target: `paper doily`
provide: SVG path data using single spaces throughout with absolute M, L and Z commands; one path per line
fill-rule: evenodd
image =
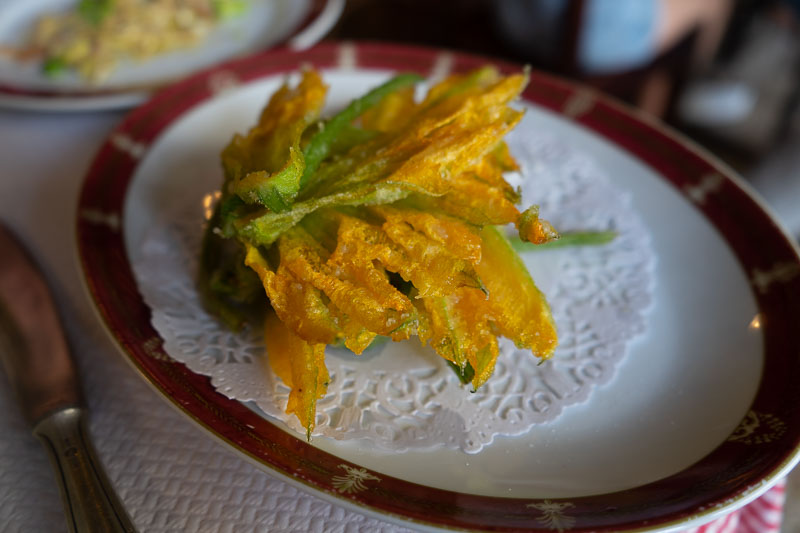
M 593 389 L 611 379 L 631 340 L 645 330 L 645 314 L 651 302 L 654 255 L 645 229 L 626 195 L 612 186 L 593 161 L 564 142 L 537 130 L 536 123 L 526 117 L 508 137 L 508 143 L 522 170 L 508 178 L 522 189 L 523 205 L 540 204 L 540 213 L 560 230 L 615 230 L 619 235 L 608 245 L 567 248 L 521 254 L 537 283 L 550 302 L 559 333 L 559 346 L 552 360 L 542 363 L 504 338 L 494 375 L 476 393 L 471 393 L 439 357 L 414 339 L 373 349 L 358 357 L 344 350 L 328 349 L 326 360 L 331 377 L 327 395 L 318 402 L 316 434 L 339 439 L 367 439 L 378 448 L 395 452 L 441 445 L 475 454 L 499 435 L 519 435 L 558 416 L 565 407 L 585 401 Z M 163 339 L 166 352 L 196 373 L 210 376 L 214 388 L 232 399 L 254 403 L 260 410 L 304 434 L 297 419 L 284 413 L 289 390 L 269 371 L 259 332 L 231 333 L 203 310 L 194 283 L 203 222 L 200 197 L 175 203 L 143 240 L 140 257 L 133 266 L 145 302 L 152 308 L 152 323 Z

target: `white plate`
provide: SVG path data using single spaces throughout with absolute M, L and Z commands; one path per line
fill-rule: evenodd
M 634 344 L 612 383 L 593 392 L 589 403 L 568 408 L 557 420 L 522 436 L 498 441 L 475 456 L 448 449 L 389 454 L 362 443 L 316 439 L 309 445 L 285 428 L 220 395 L 204 379 L 169 361 L 154 343 L 147 310 L 136 291 L 127 259 L 109 250 L 124 244 L 133 259 L 148 226 L 158 222 L 165 203 L 192 187 L 214 190 L 219 185 L 218 154 L 233 133 L 246 130 L 288 67 L 265 68 L 260 78 L 239 63 L 230 72 L 251 73 L 246 84 L 223 95 L 195 92 L 208 84 L 207 76 L 193 78 L 133 114 L 103 147 L 85 184 L 79 214 L 79 241 L 88 284 L 109 328 L 135 366 L 170 400 L 231 446 L 296 483 L 393 519 L 418 521 L 433 527 L 477 527 L 546 528 L 541 515 L 555 501 L 565 529 L 594 530 L 599 528 L 671 530 L 707 521 L 757 497 L 797 462 L 800 430 L 793 402 L 797 397 L 797 341 L 790 333 L 800 314 L 797 303 L 781 296 L 800 284 L 800 266 L 795 248 L 737 178 L 673 136 L 582 89 L 534 73 L 525 97 L 537 105 L 528 114 L 544 129 L 594 159 L 618 187 L 627 190 L 650 232 L 658 258 L 656 292 L 648 332 Z M 276 63 L 309 62 L 326 69 L 330 106 L 337 107 L 386 78 L 392 69 L 431 72 L 446 64 L 461 70 L 481 65 L 482 59 L 410 48 L 369 45 L 319 48 L 291 57 L 274 53 Z M 364 491 L 341 491 L 342 465 L 365 470 Z M 339 71 L 343 55 L 363 67 Z M 194 101 L 179 101 L 180 94 L 193 94 Z
M 222 21 L 199 46 L 158 56 L 144 62 L 123 61 L 106 81 L 91 85 L 72 71 L 56 78 L 49 78 L 42 73 L 39 61 L 22 62 L 0 54 L 0 105 L 18 108 L 55 111 L 81 111 L 132 107 L 146 100 L 154 90 L 197 71 L 229 59 L 283 44 L 297 50 L 306 48 L 321 40 L 337 21 L 344 7 L 344 0 L 250 0 L 246 15 Z M 75 0 L 1 0 L 0 5 L 0 47 L 18 47 L 24 44 L 34 21 L 43 14 L 66 10 L 75 4 Z

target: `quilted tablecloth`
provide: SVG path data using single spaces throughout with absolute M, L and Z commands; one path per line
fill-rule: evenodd
M 0 116 L 0 159 L 3 163 L 0 179 L 0 216 L 28 244 L 52 283 L 79 366 L 90 410 L 90 430 L 101 460 L 138 529 L 148 532 L 194 531 L 211 533 L 261 531 L 399 532 L 407 529 L 348 510 L 301 491 L 273 477 L 223 447 L 158 397 L 125 361 L 101 327 L 82 286 L 74 250 L 74 206 L 82 177 L 98 145 L 122 116 L 118 113 L 55 115 L 1 111 Z M 19 414 L 5 377 L 0 378 L 0 530 L 7 532 L 50 532 L 67 531 L 57 488 L 45 454 Z M 777 532 L 783 500 L 783 487 L 779 485 L 751 505 L 699 531 Z

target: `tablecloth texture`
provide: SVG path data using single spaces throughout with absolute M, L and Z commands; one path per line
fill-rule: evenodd
M 102 140 L 121 118 L 121 113 L 59 115 L 0 111 L 0 169 L 0 217 L 27 243 L 51 282 L 79 365 L 90 410 L 90 430 L 101 459 L 137 527 L 144 532 L 196 531 L 212 533 L 262 531 L 397 532 L 408 530 L 330 504 L 270 476 L 223 447 L 162 400 L 125 361 L 101 327 L 82 286 L 74 250 L 74 209 L 82 177 Z M 0 530 L 7 532 L 66 532 L 58 491 L 43 449 L 33 436 L 18 411 L 5 378 L 0 379 Z M 777 532 L 783 495 L 779 486 L 746 509 L 702 531 Z M 767 509 L 752 514 L 749 509 Z

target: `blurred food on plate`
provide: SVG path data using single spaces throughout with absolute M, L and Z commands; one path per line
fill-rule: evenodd
M 69 11 L 47 13 L 38 18 L 31 31 L 30 40 L 25 49 L 24 57 L 41 59 L 43 72 L 49 76 L 56 76 L 71 68 L 88 81 L 95 83 L 106 79 L 122 59 L 143 61 L 163 53 L 198 46 L 221 20 L 241 15 L 247 10 L 247 0 L 81 0 Z

